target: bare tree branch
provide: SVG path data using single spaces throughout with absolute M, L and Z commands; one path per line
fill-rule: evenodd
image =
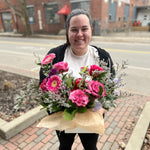
M 12 4 L 10 0 L 3 0 L 4 4 L 13 11 L 13 13 L 20 17 L 22 16 L 22 11 L 14 7 L 16 6 Z
M 31 35 L 31 30 L 28 16 L 26 0 L 17 0 L 17 3 L 13 4 L 12 4 L 11 0 L 2 0 L 5 5 L 12 10 L 12 11 L 15 15 L 19 16 L 22 21 L 23 25 L 24 23 L 25 31 L 25 35 Z

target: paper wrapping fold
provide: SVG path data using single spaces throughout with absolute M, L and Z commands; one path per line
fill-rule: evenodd
M 68 121 L 63 118 L 63 112 L 59 112 L 46 117 L 41 120 L 37 127 L 41 127 L 50 128 L 57 130 L 61 130 L 73 129 L 79 127 L 85 130 L 89 131 L 93 133 L 104 134 L 104 122 L 103 117 L 99 111 L 93 111 L 89 109 L 88 110 L 88 111 L 84 113 L 77 113 L 72 121 Z

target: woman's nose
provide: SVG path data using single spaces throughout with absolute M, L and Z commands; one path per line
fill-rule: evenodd
M 78 31 L 77 35 L 80 36 L 83 34 L 82 30 L 78 30 Z

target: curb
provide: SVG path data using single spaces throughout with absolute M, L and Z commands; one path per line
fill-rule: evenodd
M 150 35 L 146 34 L 147 35 L 143 35 L 139 33 L 139 35 L 133 34 L 135 35 L 130 34 L 132 35 L 124 33 L 124 35 L 110 34 L 102 36 L 94 36 L 93 34 L 92 39 L 92 41 L 96 41 L 111 42 L 119 42 L 140 43 L 149 44 L 150 42 Z M 66 38 L 66 36 L 64 35 L 48 35 L 38 34 L 34 34 L 26 38 L 41 38 L 46 39 L 61 40 L 65 40 Z M 21 34 L 0 34 L 0 36 L 5 37 L 16 37 L 23 38 L 25 37 Z
M 147 102 L 137 123 L 130 138 L 126 147 L 125 150 L 141 150 L 145 136 L 150 122 L 150 117 L 149 113 L 150 107 L 150 102 Z
M 28 112 L 21 116 L 15 119 L 10 122 L 7 122 L 1 119 L 0 120 L 0 136 L 5 139 L 8 139 L 14 136 L 31 125 L 37 121 L 38 120 L 46 116 L 47 114 L 46 110 L 39 110 L 43 107 L 39 106 L 33 109 L 28 111 Z
M 0 70 L 1 70 L 12 73 L 17 74 L 23 76 L 25 76 L 31 78 L 39 79 L 39 78 L 38 75 L 39 77 L 39 72 L 31 71 L 25 69 L 12 67 L 11 66 L 3 65 L 0 64 Z
M 138 43 L 149 44 L 150 42 L 150 37 L 134 37 L 122 36 L 118 37 L 120 36 L 115 37 L 117 36 L 109 36 L 99 37 L 93 36 L 92 39 L 94 41 L 98 41 L 99 40 L 105 42 L 121 42 L 134 43 Z

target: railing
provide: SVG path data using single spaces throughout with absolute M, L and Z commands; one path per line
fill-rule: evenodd
M 133 28 L 132 26 L 132 31 L 149 31 L 149 26 L 134 26 Z

